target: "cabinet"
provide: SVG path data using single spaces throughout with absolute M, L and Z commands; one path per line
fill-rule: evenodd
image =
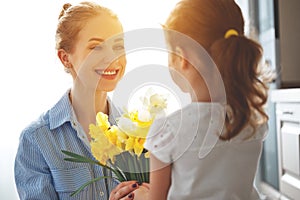
M 287 1 L 277 0 L 278 2 L 279 33 L 280 49 L 280 66 L 278 70 L 281 82 L 281 88 L 300 87 L 300 67 L 299 69 L 300 58 L 299 54 L 300 48 L 299 42 L 300 40 L 300 23 L 298 19 L 300 18 L 300 0 L 289 0 Z
M 274 90 L 271 94 L 271 99 L 275 102 L 276 108 L 276 116 L 277 138 L 278 162 L 279 189 L 282 194 L 290 198 L 295 200 L 300 199 L 300 89 L 282 89 L 280 90 Z

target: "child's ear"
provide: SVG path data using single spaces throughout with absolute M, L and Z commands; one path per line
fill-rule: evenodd
M 182 70 L 184 70 L 188 68 L 188 61 L 186 59 L 187 57 L 185 56 L 187 56 L 185 52 L 182 48 L 177 46 L 175 50 L 176 55 L 177 59 L 176 62 L 178 63 L 176 63 L 178 67 Z

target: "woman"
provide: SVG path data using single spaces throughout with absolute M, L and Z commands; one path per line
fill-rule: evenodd
M 111 173 L 98 166 L 81 163 L 75 163 L 64 161 L 65 156 L 60 150 L 66 150 L 92 158 L 89 144 L 90 140 L 89 129 L 89 123 L 95 123 L 96 113 L 100 111 L 109 115 L 110 122 L 115 123 L 114 118 L 118 113 L 107 97 L 107 92 L 112 91 L 124 74 L 126 63 L 121 23 L 116 16 L 110 10 L 92 2 L 82 2 L 77 5 L 65 4 L 60 14 L 56 34 L 56 47 L 58 56 L 65 69 L 73 78 L 73 84 L 71 89 L 67 91 L 55 105 L 24 129 L 20 137 L 20 142 L 15 161 L 15 180 L 20 199 L 71 199 L 70 194 L 87 182 L 99 176 L 112 176 Z M 116 199 L 130 199 L 133 195 L 125 196 L 139 186 L 133 181 L 125 182 L 119 185 L 114 179 L 104 179 L 89 185 L 82 192 L 71 198 L 84 200 L 91 199 Z

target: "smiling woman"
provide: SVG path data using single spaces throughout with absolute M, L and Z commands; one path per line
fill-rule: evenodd
M 54 40 L 57 18 L 63 3 L 69 3 L 74 4 L 81 1 L 75 0 L 65 1 L 61 3 L 54 3 L 49 0 L 43 1 L 43 5 L 39 7 L 41 1 L 35 0 L 31 0 L 25 1 L 17 0 L 15 1 L 6 1 L 2 4 L 0 13 L 2 28 L 0 40 L 2 52 L 1 61 L 3 67 L 0 88 L 3 93 L 0 108 L 1 112 L 2 130 L 5 139 L 0 140 L 0 156 L 1 162 L 0 169 L 1 173 L 0 184 L 0 199 L 19 199 L 16 192 L 13 175 L 14 160 L 19 140 L 20 133 L 25 126 L 35 119 L 42 112 L 54 104 L 65 90 L 71 86 L 72 82 L 72 77 L 65 74 L 61 64 L 55 52 L 55 44 Z M 101 4 L 114 10 L 118 15 L 125 32 L 133 29 L 140 28 L 159 27 L 177 0 L 166 1 L 154 0 L 153 1 L 143 0 L 120 1 L 118 0 L 102 0 Z M 133 53 L 127 61 L 128 68 L 125 72 L 137 66 L 141 61 L 146 62 L 159 62 L 154 59 L 150 60 L 146 53 L 141 56 L 141 51 L 136 57 Z M 116 70 L 97 71 L 104 77 L 114 79 L 114 74 L 119 74 L 123 73 L 118 69 Z M 96 41 L 95 51 L 102 46 L 97 44 L 102 42 Z M 121 66 L 117 63 L 115 65 L 117 68 Z
M 15 161 L 15 180 L 19 197 L 23 199 L 70 199 L 69 195 L 77 189 L 78 183 L 84 183 L 99 176 L 105 176 L 112 177 L 111 173 L 107 172 L 100 166 L 92 166 L 88 164 L 74 165 L 74 163 L 64 162 L 62 150 L 72 151 L 91 158 L 89 124 L 96 121 L 96 113 L 102 112 L 108 115 L 110 122 L 114 124 L 114 115 L 115 109 L 113 104 L 107 97 L 107 92 L 114 90 L 118 81 L 122 78 L 126 65 L 123 43 L 117 42 L 123 40 L 123 30 L 122 25 L 116 16 L 111 10 L 92 2 L 83 2 L 72 5 L 68 3 L 64 5 L 59 16 L 56 32 L 56 48 L 58 57 L 62 64 L 72 77 L 72 85 L 55 104 L 45 111 L 39 118 L 28 125 L 21 133 L 19 145 Z M 97 199 L 100 193 L 101 199 L 108 199 L 112 189 L 116 187 L 118 183 L 112 179 L 105 179 L 92 184 L 74 198 L 79 200 L 84 199 Z M 118 72 L 113 76 L 107 74 L 114 70 Z M 93 48 L 100 45 L 102 46 L 101 50 Z M 103 71 L 104 76 L 98 72 Z M 123 48 L 115 48 L 116 45 Z M 74 173 L 80 175 L 74 177 Z
M 125 71 L 126 61 L 124 54 L 124 50 L 123 29 L 116 16 L 109 12 L 107 13 L 100 13 L 96 16 L 90 19 L 89 21 L 80 32 L 76 35 L 79 39 L 77 43 L 71 48 L 69 46 L 73 44 L 71 39 L 64 40 L 67 38 L 72 38 L 74 37 L 73 33 L 79 32 L 72 26 L 73 30 L 66 31 L 65 24 L 63 23 L 65 16 L 62 17 L 62 22 L 57 31 L 57 48 L 59 57 L 65 67 L 71 74 L 74 80 L 85 83 L 85 87 L 92 89 L 91 91 L 97 90 L 98 91 L 104 90 L 108 92 L 113 90 Z M 73 18 L 74 14 L 70 14 L 69 18 Z M 82 22 L 78 23 L 80 27 Z M 70 20 L 71 23 L 74 22 Z M 98 83 L 100 78 L 100 83 Z

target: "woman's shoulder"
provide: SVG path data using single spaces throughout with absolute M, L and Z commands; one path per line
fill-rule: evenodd
M 44 133 L 46 129 L 47 131 L 49 128 L 49 111 L 46 112 L 41 114 L 39 117 L 32 121 L 22 130 L 20 138 L 26 137 L 33 137 L 37 134 L 42 133 Z
M 37 118 L 33 120 L 22 130 L 20 138 L 21 137 L 34 137 L 38 135 L 39 134 L 46 134 L 63 123 L 71 118 L 70 115 L 70 109 L 67 102 L 67 93 L 65 93 L 58 102 L 55 103 L 51 108 L 40 114 Z

